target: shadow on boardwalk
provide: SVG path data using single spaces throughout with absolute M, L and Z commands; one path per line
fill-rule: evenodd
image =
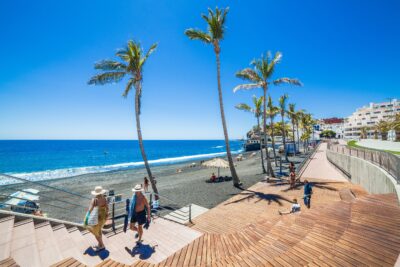
M 292 203 L 293 202 L 289 199 L 278 194 L 268 194 L 261 192 L 255 191 L 248 189 L 247 189 L 242 192 L 238 194 L 235 195 L 240 196 L 245 196 L 241 198 L 236 200 L 231 201 L 225 204 L 225 205 L 229 205 L 241 202 L 246 200 L 249 201 L 255 199 L 254 203 L 257 203 L 261 201 L 267 201 L 269 206 L 272 202 L 279 204 L 277 205 L 281 206 L 283 205 L 282 202 L 284 201 Z
M 336 184 L 340 184 L 343 182 L 310 182 L 313 188 L 325 189 L 331 191 L 338 191 L 338 189 L 330 185 Z M 304 182 L 297 182 L 293 189 L 292 189 L 289 187 L 285 189 L 282 190 L 282 192 L 287 192 L 291 190 L 301 190 L 304 185 Z M 289 182 L 287 181 L 283 181 L 281 182 L 277 182 L 270 185 L 271 186 L 278 186 L 289 185 Z

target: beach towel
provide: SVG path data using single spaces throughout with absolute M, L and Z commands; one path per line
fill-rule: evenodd
M 136 194 L 133 194 L 132 198 L 129 202 L 129 199 L 126 200 L 126 208 L 127 216 L 125 216 L 124 225 L 124 232 L 126 232 L 128 227 L 128 225 L 131 220 L 132 216 L 136 215 L 135 214 L 136 196 Z

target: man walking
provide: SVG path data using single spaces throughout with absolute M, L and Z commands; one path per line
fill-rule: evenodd
M 311 196 L 313 192 L 312 191 L 312 185 L 307 181 L 309 180 L 304 180 L 304 203 L 307 207 L 308 209 L 310 208 L 311 200 Z
M 128 217 L 130 222 L 130 229 L 137 232 L 135 237 L 138 238 L 137 243 L 141 243 L 142 239 L 143 231 L 143 226 L 146 222 L 150 222 L 151 218 L 151 214 L 150 207 L 146 198 L 143 194 L 143 189 L 141 185 L 137 184 L 132 190 L 134 193 L 130 204 L 129 213 Z M 147 217 L 145 216 L 147 212 Z M 137 222 L 137 227 L 136 225 Z

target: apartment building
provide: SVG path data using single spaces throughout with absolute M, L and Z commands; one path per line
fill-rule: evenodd
M 396 99 L 392 99 L 391 101 L 378 103 L 371 103 L 367 106 L 362 107 L 357 109 L 352 115 L 348 117 L 344 127 L 344 139 L 356 139 L 360 138 L 361 132 L 362 127 L 368 127 L 367 134 L 367 138 L 374 138 L 374 126 L 381 120 L 385 120 L 389 119 L 397 113 L 400 112 L 400 101 Z M 389 139 L 391 139 L 391 133 L 389 133 Z

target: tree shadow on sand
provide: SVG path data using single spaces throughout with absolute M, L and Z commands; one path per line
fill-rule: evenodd
M 274 202 L 280 206 L 284 205 L 281 203 L 284 201 L 292 203 L 293 202 L 289 199 L 278 194 L 268 194 L 260 192 L 247 189 L 242 192 L 238 194 L 232 194 L 230 195 L 245 196 L 241 198 L 227 203 L 224 205 L 228 205 L 238 203 L 246 200 L 249 201 L 253 199 L 258 199 L 253 203 L 257 203 L 261 201 L 267 201 L 269 205 Z

